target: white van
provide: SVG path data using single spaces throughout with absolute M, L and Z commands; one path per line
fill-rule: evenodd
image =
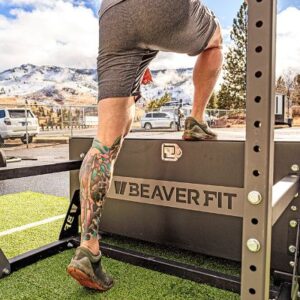
M 28 141 L 30 144 L 34 136 L 36 136 L 39 132 L 39 126 L 37 117 L 34 115 L 30 109 L 27 109 L 27 119 L 26 117 L 24 108 L 0 108 L 0 144 L 4 143 L 4 139 L 13 139 L 20 138 L 24 144 L 26 141 L 26 123 L 27 121 Z
M 175 129 L 176 127 L 176 116 L 173 114 L 166 112 L 148 112 L 150 113 L 146 113 L 146 115 L 141 118 L 141 127 L 146 129 L 147 130 L 154 128 L 168 128 Z

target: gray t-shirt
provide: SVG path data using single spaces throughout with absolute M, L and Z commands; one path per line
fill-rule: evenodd
M 101 5 L 99 13 L 99 17 L 101 17 L 108 9 L 121 2 L 126 1 L 124 0 L 103 0 Z

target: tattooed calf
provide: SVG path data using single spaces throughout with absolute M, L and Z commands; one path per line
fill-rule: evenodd
M 99 224 L 105 197 L 110 185 L 113 170 L 113 166 L 119 152 L 122 141 L 122 137 L 118 137 L 111 147 L 103 146 L 99 140 L 95 139 L 94 140 L 91 148 L 84 159 L 79 173 L 80 187 L 81 216 L 82 226 L 82 240 L 89 240 L 92 238 L 98 238 Z

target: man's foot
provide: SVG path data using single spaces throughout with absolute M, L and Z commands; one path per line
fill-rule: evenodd
M 93 289 L 100 291 L 106 291 L 110 289 L 113 285 L 113 279 L 106 273 L 101 264 L 101 253 L 96 256 L 91 253 L 87 248 L 81 247 L 77 247 L 75 254 L 67 268 L 69 275 L 79 282 L 79 284 L 85 287 Z
M 211 130 L 206 122 L 200 123 L 195 119 L 192 117 L 187 117 L 185 121 L 185 129 L 182 138 L 185 140 L 195 141 L 200 140 L 213 140 L 217 139 L 217 134 L 215 133 Z

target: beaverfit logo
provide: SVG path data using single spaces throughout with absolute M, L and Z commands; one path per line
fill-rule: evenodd
M 172 207 L 207 212 L 225 214 L 238 216 L 242 216 L 242 203 L 243 189 L 239 188 L 234 188 L 194 184 L 155 180 L 149 179 L 118 177 L 114 177 L 112 187 L 109 193 L 109 197 L 115 199 L 130 201 L 148 204 Z
M 227 193 L 217 192 L 205 190 L 201 191 L 194 189 L 179 188 L 162 186 L 157 185 L 153 186 L 149 184 L 141 184 L 130 182 L 124 182 L 114 181 L 116 194 L 123 195 L 127 195 L 131 197 L 139 197 L 149 199 L 158 199 L 162 201 L 171 201 L 172 198 L 177 202 L 181 203 L 201 205 L 208 206 L 214 201 L 216 201 L 219 208 L 227 207 L 227 209 L 232 209 L 233 203 L 233 199 L 237 197 L 237 193 Z M 201 197 L 201 193 L 203 193 L 203 197 Z

